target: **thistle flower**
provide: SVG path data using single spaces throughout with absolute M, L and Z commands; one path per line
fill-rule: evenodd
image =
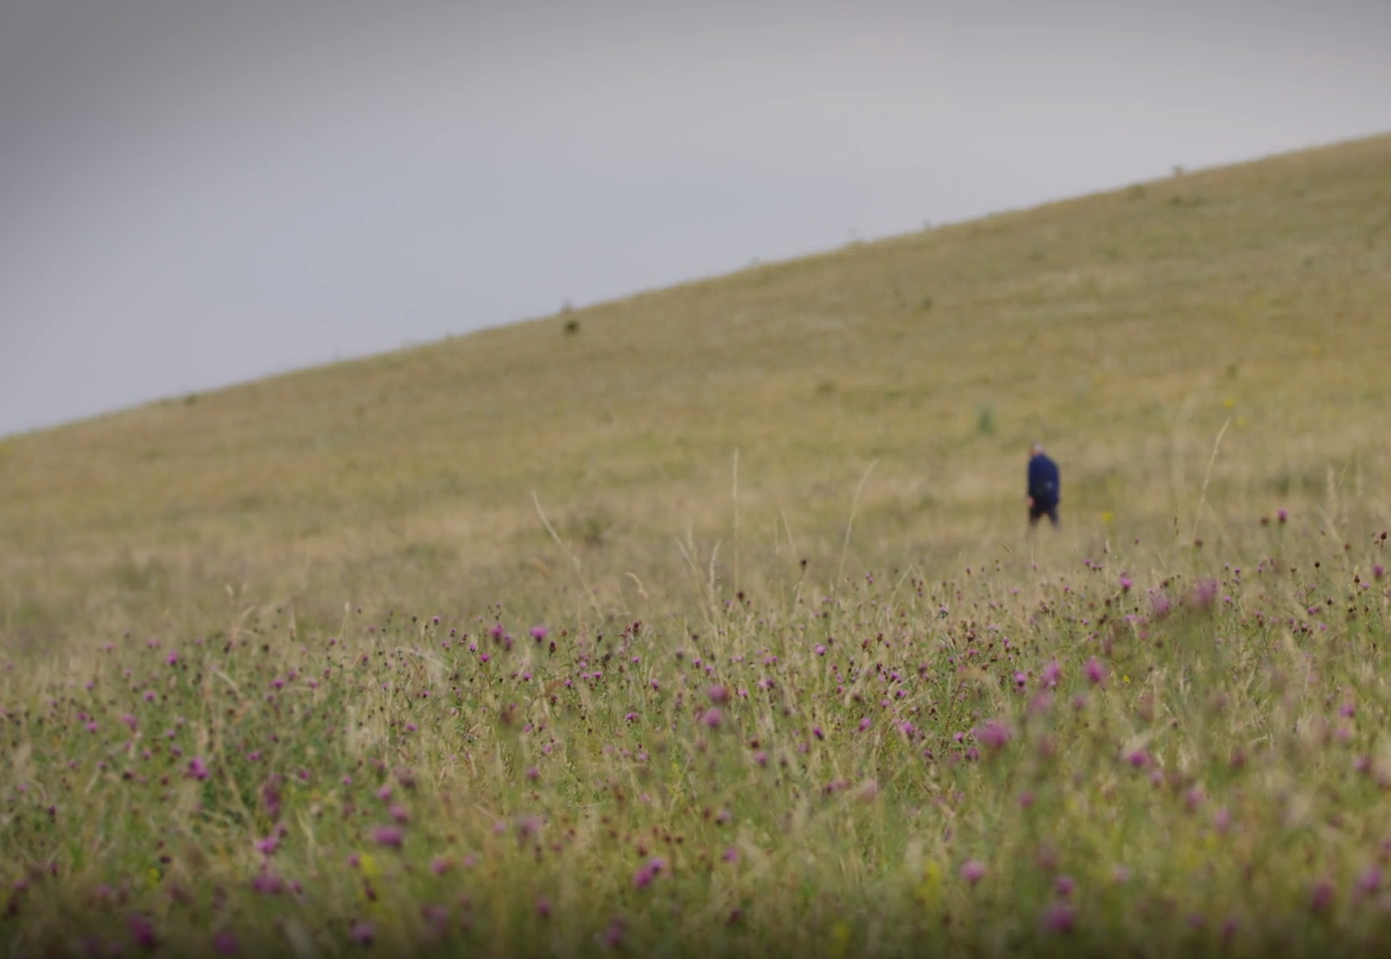
M 1315 915 L 1324 914 L 1330 910 L 1333 904 L 1335 893 L 1332 883 L 1326 879 L 1320 879 L 1313 886 L 1310 893 L 1310 909 Z
M 383 825 L 375 828 L 372 833 L 372 840 L 380 845 L 400 850 L 404 837 L 404 831 L 397 826 Z
M 150 920 L 146 916 L 139 914 L 131 914 L 127 920 L 127 926 L 132 938 L 139 947 L 148 950 L 152 950 L 158 945 L 154 927 Z
M 1195 604 L 1200 608 L 1206 608 L 1212 605 L 1216 598 L 1219 590 L 1219 582 L 1213 577 L 1204 577 L 1195 584 L 1193 595 Z
M 1382 877 L 1381 871 L 1376 865 L 1372 865 L 1362 872 L 1357 879 L 1357 887 L 1363 894 L 1370 895 L 1374 894 L 1380 889 Z
M 1106 677 L 1106 671 L 1104 666 L 1094 657 L 1090 657 L 1084 665 L 1084 671 L 1090 683 L 1097 685 L 1104 685 Z
M 1169 598 L 1164 592 L 1157 590 L 1150 590 L 1149 594 L 1151 609 L 1151 614 L 1154 619 L 1161 619 L 1168 615 L 1172 609 L 1172 604 Z
M 226 956 L 236 955 L 239 950 L 239 943 L 237 937 L 229 930 L 224 929 L 216 932 L 212 938 L 213 951 L 219 955 Z
M 1055 660 L 1050 660 L 1042 669 L 1039 674 L 1039 680 L 1041 685 L 1047 688 L 1051 689 L 1056 687 L 1061 677 L 1061 669 L 1059 663 Z
M 1054 934 L 1062 935 L 1072 931 L 1075 924 L 1075 914 L 1073 908 L 1066 903 L 1059 902 L 1049 905 L 1044 911 L 1041 918 L 1041 924 L 1045 931 Z
M 728 690 L 724 685 L 718 684 L 710 686 L 707 692 L 711 701 L 717 704 L 724 704 L 728 702 L 729 696 Z
M 371 945 L 375 937 L 375 929 L 369 922 L 354 920 L 350 926 L 349 935 L 351 941 L 357 945 Z
M 715 729 L 719 727 L 722 719 L 722 715 L 719 709 L 712 707 L 705 711 L 700 718 L 700 722 L 707 727 L 711 729 Z
M 986 867 L 978 861 L 974 860 L 969 860 L 962 865 L 960 872 L 961 878 L 973 886 L 982 879 L 986 873 Z
M 992 719 L 973 730 L 976 741 L 986 747 L 997 750 L 1004 747 L 1010 740 L 1012 733 L 1008 726 L 997 720 Z
M 207 779 L 209 774 L 208 768 L 199 756 L 195 756 L 189 760 L 187 768 L 187 775 L 191 778 L 201 781 Z

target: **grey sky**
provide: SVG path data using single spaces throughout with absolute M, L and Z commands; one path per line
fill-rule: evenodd
M 745 265 L 919 227 L 1163 175 L 1176 163 L 1194 167 L 1391 130 L 1391 5 L 1382 0 L 1174 2 L 750 2 L 627 2 L 361 3 L 354 0 L 0 0 L 0 436 L 147 400 L 545 313 Z

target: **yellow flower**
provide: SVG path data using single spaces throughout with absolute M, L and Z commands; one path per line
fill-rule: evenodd
M 851 928 L 845 921 L 839 920 L 832 927 L 830 933 L 830 954 L 837 959 L 846 955 L 851 937 Z
M 1114 516 L 1113 512 L 1109 511 L 1104 511 L 1101 515 L 1102 522 L 1108 526 L 1112 523 Z

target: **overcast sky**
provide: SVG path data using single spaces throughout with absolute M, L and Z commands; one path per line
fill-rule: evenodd
M 771 2 L 588 0 L 428 3 L 417 0 L 0 0 L 0 436 L 120 407 L 541 314 L 731 269 L 921 227 L 1165 175 L 1176 164 L 1199 167 L 1391 130 L 1391 3 L 1386 0 L 1149 0 Z

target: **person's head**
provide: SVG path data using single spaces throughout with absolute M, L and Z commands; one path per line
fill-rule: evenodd
M 1044 448 L 1042 442 L 1034 442 L 1030 448 L 1030 458 L 1035 457 L 1044 453 Z

